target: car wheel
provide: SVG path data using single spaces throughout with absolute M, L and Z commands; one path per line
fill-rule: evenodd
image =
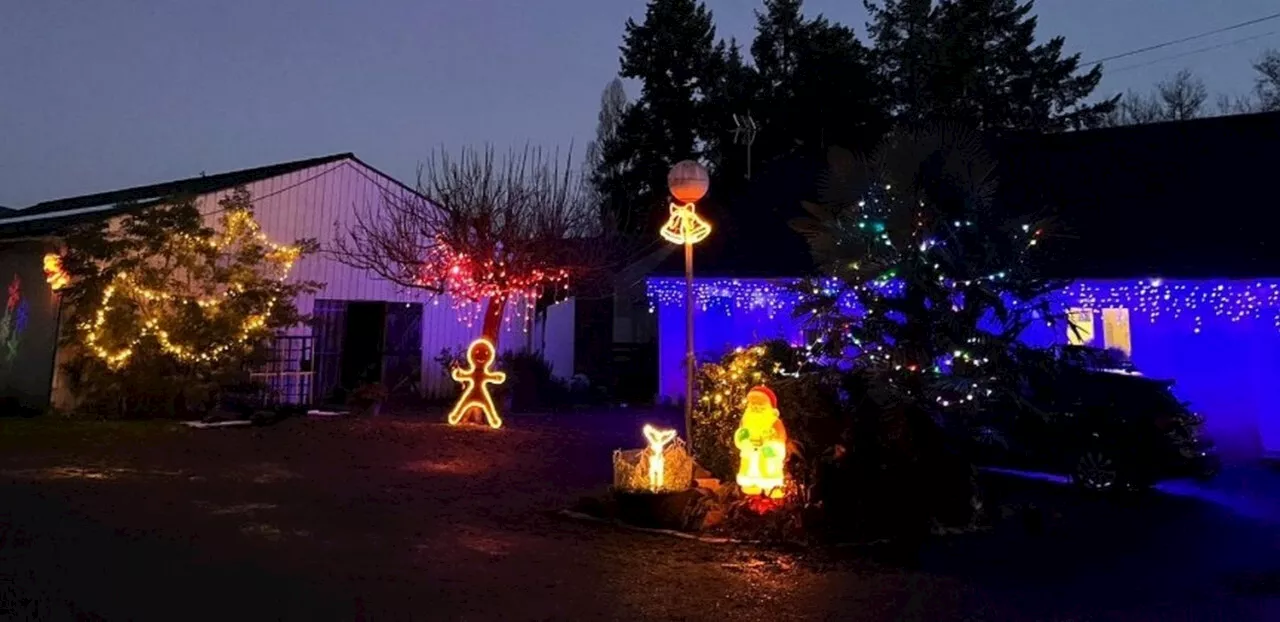
M 1076 462 L 1072 475 L 1072 480 L 1077 486 L 1092 492 L 1105 492 L 1119 489 L 1122 484 L 1118 464 L 1111 454 L 1101 449 L 1089 449 L 1080 454 Z

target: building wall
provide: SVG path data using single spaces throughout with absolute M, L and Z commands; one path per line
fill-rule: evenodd
M 58 298 L 46 281 L 43 271 L 43 255 L 54 247 L 39 241 L 26 241 L 0 245 L 0 288 L 0 329 L 0 409 L 18 408 L 42 411 L 49 405 L 57 338 Z
M 424 303 L 422 387 L 428 395 L 443 395 L 453 390 L 455 384 L 447 378 L 434 359 L 444 348 L 462 349 L 479 334 L 481 306 L 472 304 L 458 304 L 448 296 L 405 290 L 366 271 L 345 265 L 334 258 L 335 241 L 357 223 L 358 216 L 377 217 L 386 193 L 407 197 L 409 191 L 374 171 L 351 159 L 299 171 L 248 185 L 254 204 L 256 217 L 264 233 L 274 242 L 285 243 L 304 238 L 315 238 L 320 244 L 321 252 L 298 261 L 291 274 L 291 279 L 318 281 L 325 284 L 320 292 L 300 298 L 297 302 L 300 313 L 311 314 L 316 299 L 393 302 L 420 302 Z M 507 309 L 499 346 L 501 350 L 516 350 L 529 348 L 531 321 L 526 305 L 516 303 Z M 219 210 L 218 202 L 228 191 L 199 198 L 200 210 L 213 219 Z M 309 335 L 312 328 L 301 325 L 292 334 Z
M 540 352 L 545 360 L 551 365 L 553 377 L 567 380 L 575 374 L 575 349 L 576 299 L 571 298 L 547 307 L 545 314 L 538 322 L 534 335 L 534 349 Z
M 1206 429 L 1228 456 L 1251 457 L 1261 452 L 1280 452 L 1280 392 L 1273 389 L 1280 374 L 1280 281 L 1079 281 L 1057 295 L 1054 302 L 1062 309 L 1090 309 L 1092 345 L 1127 348 L 1134 363 L 1145 375 L 1175 380 L 1175 392 L 1206 418 Z M 786 286 L 773 281 L 702 279 L 695 286 L 695 344 L 698 357 L 715 357 L 733 348 L 776 337 L 803 343 L 802 324 L 792 314 L 795 296 Z M 658 317 L 660 398 L 683 400 L 684 310 L 681 283 L 651 279 L 650 297 Z M 1071 340 L 1065 328 L 1053 331 L 1042 325 L 1031 328 L 1023 339 L 1035 345 L 1061 344 Z

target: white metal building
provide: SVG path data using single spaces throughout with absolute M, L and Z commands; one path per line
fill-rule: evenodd
M 300 312 L 313 320 L 277 340 L 278 364 L 269 370 L 280 389 L 319 402 L 356 374 L 377 376 L 392 389 L 416 391 L 428 396 L 441 394 L 453 387 L 435 360 L 443 348 L 461 348 L 478 335 L 478 325 L 464 307 L 461 313 L 447 296 L 433 296 L 421 291 L 406 291 L 367 272 L 344 265 L 330 255 L 336 239 L 355 221 L 357 210 L 378 209 L 386 193 L 413 194 L 412 189 L 359 160 L 348 153 L 46 202 L 0 215 L 0 269 L 25 274 L 21 287 L 40 300 L 57 297 L 38 276 L 43 249 L 56 245 L 57 233 L 71 223 L 110 218 L 128 209 L 144 209 L 178 196 L 194 197 L 203 214 L 215 219 L 219 200 L 238 186 L 251 192 L 257 219 L 267 237 L 280 244 L 307 237 L 320 241 L 321 252 L 297 262 L 289 278 L 324 282 L 322 291 L 295 301 Z M 30 387 L 47 383 L 46 403 L 63 404 L 65 399 L 50 349 L 52 335 L 33 340 L 41 351 L 22 352 L 26 365 L 0 365 L 0 394 L 9 386 L 24 385 L 22 402 L 38 401 Z M 509 308 L 500 349 L 520 350 L 529 346 L 529 322 L 522 308 Z M 16 380 L 22 369 L 45 369 L 40 378 Z M 31 322 L 48 332 L 56 322 Z M 45 305 L 56 313 L 56 304 Z

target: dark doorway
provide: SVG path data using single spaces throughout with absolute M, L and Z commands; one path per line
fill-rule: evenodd
M 387 303 L 385 314 L 385 329 L 383 341 L 381 375 L 383 382 L 392 396 L 412 398 L 420 394 L 422 363 L 422 330 L 423 308 L 421 304 L 411 303 Z
M 346 301 L 326 300 L 315 300 L 312 322 L 315 348 L 314 368 L 315 372 L 314 399 L 320 404 L 340 404 L 345 396 L 341 392 L 342 355 L 346 321 Z
M 313 318 L 315 353 L 315 384 L 316 398 L 319 403 L 339 405 L 345 404 L 348 393 L 365 383 L 382 381 L 392 397 L 409 399 L 420 395 L 423 306 L 419 303 L 394 303 L 327 300 L 316 300 Z
M 349 302 L 346 308 L 343 345 L 341 357 L 341 388 L 348 392 L 363 384 L 381 381 L 382 359 L 386 314 L 386 304 L 381 302 Z

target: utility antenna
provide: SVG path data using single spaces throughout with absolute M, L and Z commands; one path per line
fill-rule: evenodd
M 751 170 L 752 160 L 751 156 L 752 146 L 759 129 L 759 127 L 748 111 L 745 115 L 739 115 L 735 113 L 733 116 L 735 127 L 733 132 L 735 144 L 745 144 L 747 153 L 746 170 L 746 176 L 748 180 L 751 178 Z

